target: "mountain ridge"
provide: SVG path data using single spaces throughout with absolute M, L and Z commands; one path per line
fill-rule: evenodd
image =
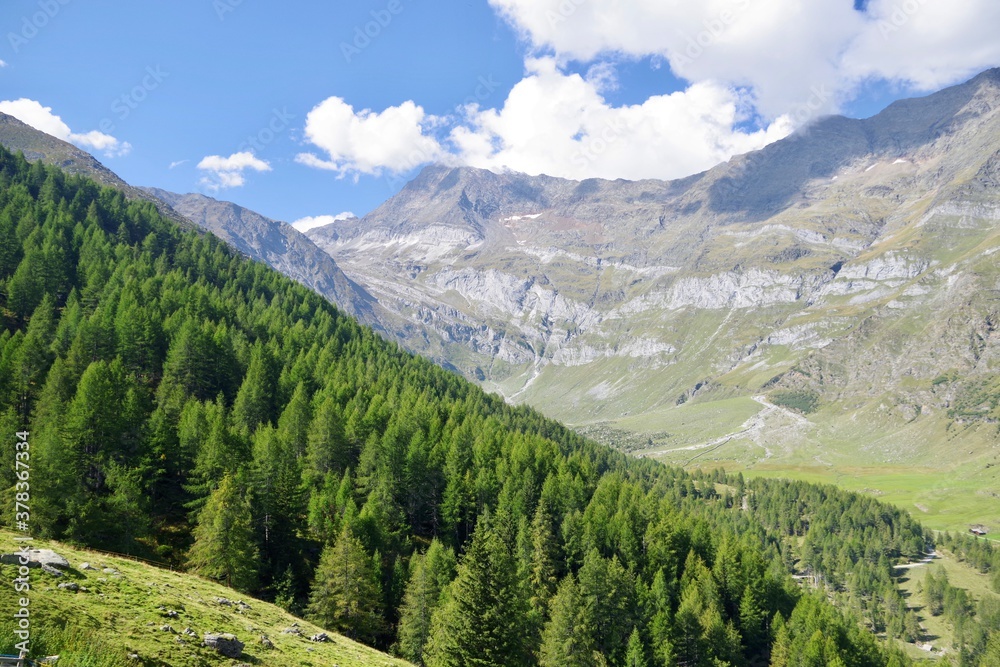
M 341 307 L 364 323 L 384 331 L 380 321 L 380 307 L 366 291 L 345 275 L 330 256 L 319 249 L 304 235 L 289 224 L 271 219 L 231 202 L 218 200 L 199 193 L 179 194 L 157 188 L 143 187 L 141 191 L 163 202 L 200 228 L 210 231 L 247 256 L 257 259 L 309 287 Z
M 188 227 L 191 223 L 164 202 L 129 184 L 89 153 L 72 144 L 40 131 L 10 115 L 0 112 L 0 143 L 13 152 L 22 152 L 29 161 L 41 160 L 43 163 L 58 167 L 71 174 L 87 176 L 99 183 L 122 191 L 129 199 L 152 202 L 162 214 L 173 221 Z
M 1000 206 L 995 186 L 1000 172 L 1000 70 L 994 69 L 939 93 L 897 102 L 869 119 L 827 117 L 778 142 L 679 181 L 569 180 L 466 168 L 427 167 L 401 192 L 360 220 L 310 230 L 307 234 L 388 309 L 424 334 L 403 337 L 411 348 L 446 362 L 516 402 L 527 402 L 599 439 L 681 462 L 691 459 L 688 450 L 727 434 L 725 412 L 693 429 L 686 415 L 737 399 L 737 414 L 761 410 L 751 397 L 772 391 L 805 392 L 818 396 L 818 413 L 807 415 L 811 431 L 775 431 L 779 447 L 741 435 L 699 465 L 774 466 L 832 466 L 944 463 L 972 479 L 976 489 L 994 484 L 986 413 L 958 416 L 955 404 L 973 402 L 977 383 L 995 384 L 990 364 L 1000 346 L 991 326 L 997 311 L 990 299 Z M 943 434 L 964 420 L 972 427 L 959 439 L 970 447 L 956 457 Z M 954 370 L 955 381 L 934 383 Z M 861 431 L 844 418 L 867 424 Z

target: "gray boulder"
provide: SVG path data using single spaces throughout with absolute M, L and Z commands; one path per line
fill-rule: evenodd
M 236 636 L 228 633 L 205 633 L 204 638 L 203 645 L 214 649 L 223 656 L 231 658 L 238 658 L 243 653 L 244 644 L 238 640 Z
M 27 551 L 28 562 L 27 567 L 37 568 L 46 565 L 56 568 L 68 568 L 70 564 L 65 558 L 53 551 L 48 549 L 34 549 Z M 0 562 L 6 564 L 21 565 L 21 553 L 0 554 Z

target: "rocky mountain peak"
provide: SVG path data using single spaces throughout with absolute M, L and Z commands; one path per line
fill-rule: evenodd
M 1000 248 L 1000 193 L 1000 70 L 990 70 L 961 85 L 925 97 L 897 102 L 870 119 L 826 116 L 785 139 L 687 178 L 674 181 L 573 180 L 436 165 L 427 167 L 403 190 L 363 219 L 308 234 L 405 326 L 397 334 L 407 345 L 471 376 L 514 401 L 529 401 L 557 417 L 600 430 L 668 432 L 657 420 L 685 401 L 742 396 L 783 388 L 865 405 L 872 392 L 898 392 L 900 402 L 937 402 L 911 389 L 944 373 L 937 350 L 962 348 L 948 359 L 966 359 L 963 374 L 990 373 L 983 361 L 995 353 L 982 332 L 995 307 L 985 295 L 996 286 L 989 257 Z M 932 324 L 951 317 L 948 328 Z

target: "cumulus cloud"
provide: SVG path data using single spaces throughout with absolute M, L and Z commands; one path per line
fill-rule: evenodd
M 993 0 L 869 0 L 864 11 L 855 10 L 850 0 L 704 0 L 700 2 L 642 0 L 488 0 L 495 10 L 520 32 L 529 49 L 524 75 L 497 109 L 463 106 L 460 117 L 433 118 L 411 101 L 380 111 L 356 111 L 341 98 L 331 97 L 314 108 L 307 119 L 306 139 L 322 152 L 299 154 L 299 163 L 345 175 L 396 173 L 433 161 L 575 178 L 674 178 L 704 170 L 737 154 L 753 150 L 783 137 L 818 116 L 839 111 L 867 83 L 880 80 L 908 92 L 925 92 L 958 82 L 987 67 L 1000 65 L 1000 42 L 995 37 L 995 26 L 1000 24 L 1000 4 Z M 640 104 L 616 106 L 607 101 L 618 85 L 616 64 L 646 57 L 654 67 L 666 65 L 687 87 L 673 93 L 653 95 Z M 586 74 L 571 74 L 569 62 Z
M 1000 5 L 993 0 L 966 0 L 958 4 L 945 0 L 870 0 L 865 11 L 855 11 L 850 0 L 706 0 L 686 3 L 655 0 L 490 0 L 491 5 L 535 48 L 554 52 L 559 57 L 590 62 L 603 53 L 632 57 L 660 56 L 666 59 L 675 74 L 693 83 L 710 80 L 733 87 L 747 87 L 752 91 L 757 110 L 772 119 L 811 99 L 818 88 L 832 91 L 829 98 L 815 108 L 814 114 L 835 111 L 866 78 L 877 77 L 899 82 L 922 91 L 957 82 L 985 68 L 1000 64 L 1000 45 L 995 38 L 995 27 L 1000 19 Z
M 73 133 L 70 128 L 58 115 L 54 114 L 51 107 L 46 107 L 37 101 L 25 98 L 10 101 L 0 101 L 0 111 L 16 118 L 38 130 L 62 140 L 70 142 L 84 149 L 100 151 L 107 157 L 120 157 L 128 154 L 132 147 L 128 142 L 123 142 L 112 136 L 95 130 L 81 133 Z
M 377 112 L 367 109 L 357 111 L 340 97 L 330 97 L 313 108 L 306 117 L 305 138 L 325 153 L 322 157 L 312 153 L 300 153 L 295 160 L 307 166 L 335 171 L 340 177 L 350 174 L 379 175 L 385 171 L 399 173 L 424 163 L 440 159 L 444 154 L 439 142 L 430 134 L 438 119 L 427 115 L 423 108 L 411 101 Z
M 329 215 L 309 216 L 302 218 L 290 223 L 294 228 L 301 232 L 305 232 L 312 229 L 328 225 L 341 220 L 351 219 L 356 217 L 354 213 L 350 212 L 343 212 L 336 215 Z
M 856 79 L 871 77 L 903 82 L 921 91 L 935 90 L 967 78 L 971 75 L 1000 63 L 1000 42 L 996 38 L 996 26 L 1000 24 L 1000 3 L 971 0 L 958 3 L 948 3 L 936 0 L 870 0 L 865 27 L 852 43 L 843 60 L 848 75 Z
M 204 157 L 197 165 L 198 169 L 207 172 L 200 182 L 204 186 L 210 190 L 216 191 L 222 189 L 244 186 L 245 182 L 244 171 L 249 170 L 260 172 L 271 171 L 271 166 L 267 161 L 257 158 L 249 151 L 235 153 L 227 157 L 212 155 Z
M 748 104 L 732 89 L 710 82 L 696 83 L 685 91 L 651 97 L 641 104 L 614 107 L 600 93 L 607 80 L 562 73 L 553 58 L 529 59 L 527 76 L 513 87 L 502 109 L 477 111 L 470 116 L 468 124 L 454 128 L 450 136 L 460 160 L 468 165 L 491 169 L 507 168 L 517 171 L 579 179 L 592 177 L 637 179 L 681 177 L 708 168 L 736 154 L 759 148 L 788 134 L 792 128 L 789 118 L 784 116 L 760 131 L 750 132 L 734 129 L 744 118 Z

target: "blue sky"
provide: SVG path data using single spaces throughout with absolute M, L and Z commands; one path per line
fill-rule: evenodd
M 389 197 L 423 162 L 434 161 L 571 177 L 677 178 L 772 141 L 823 112 L 868 116 L 894 99 L 933 90 L 1000 63 L 1000 49 L 990 27 L 1000 25 L 996 1 L 970 0 L 962 11 L 943 0 L 871 0 L 864 7 L 849 0 L 677 0 L 355 0 L 348 2 L 237 0 L 125 1 L 5 0 L 0 8 L 0 109 L 88 149 L 129 182 L 183 192 L 200 191 L 287 221 L 351 211 L 362 215 Z

